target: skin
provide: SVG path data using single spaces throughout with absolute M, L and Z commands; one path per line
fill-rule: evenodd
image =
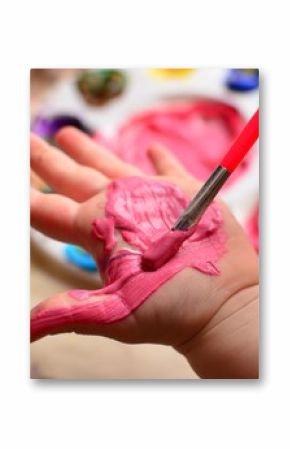
M 188 267 L 165 283 L 128 317 L 115 323 L 99 325 L 91 323 L 78 324 L 71 321 L 57 329 L 57 333 L 70 332 L 105 336 L 129 343 L 158 343 L 170 345 L 183 354 L 196 372 L 203 378 L 258 378 L 258 346 L 258 258 L 241 227 L 226 206 L 218 199 L 223 214 L 224 226 L 227 236 L 227 251 L 218 264 L 221 274 L 217 276 L 209 276 Z M 139 169 L 121 161 L 108 151 L 100 147 L 84 134 L 73 128 L 64 128 L 56 136 L 57 144 L 63 151 L 53 148 L 36 136 L 31 135 L 31 169 L 44 179 L 57 193 L 46 195 L 31 188 L 31 225 L 52 238 L 81 245 L 95 257 L 102 254 L 103 245 L 91 236 L 91 225 L 94 219 L 102 217 L 106 196 L 106 188 L 110 180 L 126 176 L 144 176 Z M 156 177 L 175 183 L 189 196 L 193 196 L 200 185 L 164 147 L 155 145 L 147 151 L 156 170 Z M 74 299 L 66 292 L 44 300 L 35 310 L 51 309 L 60 304 L 70 310 L 74 305 Z M 32 318 L 36 312 L 32 309 Z

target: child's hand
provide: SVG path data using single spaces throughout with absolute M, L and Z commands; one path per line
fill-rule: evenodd
M 139 308 L 122 320 L 107 324 L 97 324 L 91 320 L 74 321 L 74 308 L 79 302 L 66 292 L 46 300 L 32 310 L 32 340 L 37 339 L 51 333 L 74 332 L 107 336 L 126 342 L 151 342 L 169 344 L 187 355 L 190 362 L 202 377 L 256 377 L 258 372 L 257 337 L 258 333 L 257 310 L 257 292 L 258 276 L 257 257 L 241 228 L 226 206 L 220 203 L 224 218 L 224 225 L 227 235 L 227 252 L 218 263 L 222 275 L 210 276 L 190 268 L 184 269 L 154 292 Z M 64 153 L 50 146 L 36 136 L 31 136 L 31 168 L 58 193 L 44 194 L 31 189 L 31 225 L 53 238 L 79 245 L 99 258 L 104 246 L 92 237 L 91 230 L 93 219 L 103 217 L 106 189 L 112 179 L 127 176 L 143 176 L 139 169 L 121 161 L 110 152 L 99 147 L 88 137 L 73 128 L 65 128 L 57 134 L 57 141 Z M 166 179 L 180 186 L 188 196 L 193 196 L 199 185 L 165 149 L 155 146 L 148 151 L 160 179 Z M 45 313 L 57 316 L 59 308 L 66 311 L 65 319 L 54 320 L 54 325 L 38 332 L 37 323 Z M 100 301 L 100 297 L 96 296 L 90 300 Z

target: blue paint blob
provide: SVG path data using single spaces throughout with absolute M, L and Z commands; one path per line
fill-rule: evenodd
M 86 271 L 94 272 L 98 271 L 95 260 L 94 259 L 90 254 L 81 248 L 77 246 L 71 245 L 70 244 L 65 246 L 64 250 L 64 254 L 67 261 L 68 261 L 74 265 Z

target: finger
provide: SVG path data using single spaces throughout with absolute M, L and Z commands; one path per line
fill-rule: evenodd
M 67 127 L 59 131 L 55 137 L 55 139 L 60 147 L 76 161 L 84 165 L 95 169 L 112 179 L 115 178 L 125 176 L 141 176 L 142 172 L 137 168 L 129 164 L 122 161 L 110 151 L 101 147 L 94 142 L 93 139 L 75 128 Z
M 159 144 L 153 144 L 148 150 L 148 154 L 154 166 L 156 171 L 158 175 L 173 176 L 188 176 L 189 174 L 183 166 L 175 156 L 166 148 Z
M 39 175 L 57 192 L 70 197 L 77 201 L 84 201 L 97 193 L 107 185 L 109 181 L 105 176 L 90 168 L 81 166 L 61 151 L 50 145 L 32 133 L 30 142 L 31 144 L 31 154 L 30 159 L 32 169 Z
M 150 158 L 155 168 L 157 174 L 170 181 L 174 181 L 183 188 L 186 193 L 191 195 L 195 192 L 201 187 L 202 183 L 191 175 L 173 154 L 167 149 L 159 144 L 155 144 L 150 147 L 148 151 L 148 155 Z
M 78 208 L 78 204 L 72 200 L 57 194 L 48 194 L 42 193 L 32 188 L 31 189 L 30 199 L 31 219 L 31 225 L 35 228 L 48 236 L 57 240 L 78 244 L 79 242 L 74 230 L 74 224 L 76 215 Z
M 31 342 L 35 341 L 47 335 L 50 335 L 69 332 L 74 332 L 82 334 L 102 335 L 116 338 L 120 338 L 129 332 L 130 321 L 114 323 L 117 315 L 119 320 L 128 316 L 129 311 L 125 304 L 117 294 L 105 294 L 101 292 L 105 289 L 94 292 L 78 291 L 68 292 L 46 299 L 31 310 Z

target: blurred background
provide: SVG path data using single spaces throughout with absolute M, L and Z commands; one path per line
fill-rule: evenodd
M 157 68 L 151 69 L 32 69 L 30 81 L 31 119 L 31 130 L 53 144 L 53 135 L 63 126 L 72 125 L 86 132 L 93 139 L 126 160 L 139 166 L 147 173 L 152 173 L 152 168 L 145 154 L 150 143 L 160 143 L 168 147 L 197 178 L 204 180 L 209 175 L 245 123 L 259 106 L 259 72 L 256 68 L 232 69 Z M 68 334 L 45 338 L 31 345 L 31 378 L 76 379 L 189 379 L 197 378 L 184 358 L 168 347 L 156 345 L 127 345 L 105 338 Z M 97 267 L 91 256 L 80 248 L 50 239 L 31 229 L 31 306 L 35 305 L 42 299 L 62 291 L 74 288 L 95 288 L 101 285 Z M 258 147 L 256 146 L 243 163 L 231 181 L 222 192 L 222 196 L 244 228 L 257 252 L 259 239 L 258 207 L 259 189 L 259 170 Z M 49 194 L 52 189 L 32 172 L 31 181 L 36 188 Z

